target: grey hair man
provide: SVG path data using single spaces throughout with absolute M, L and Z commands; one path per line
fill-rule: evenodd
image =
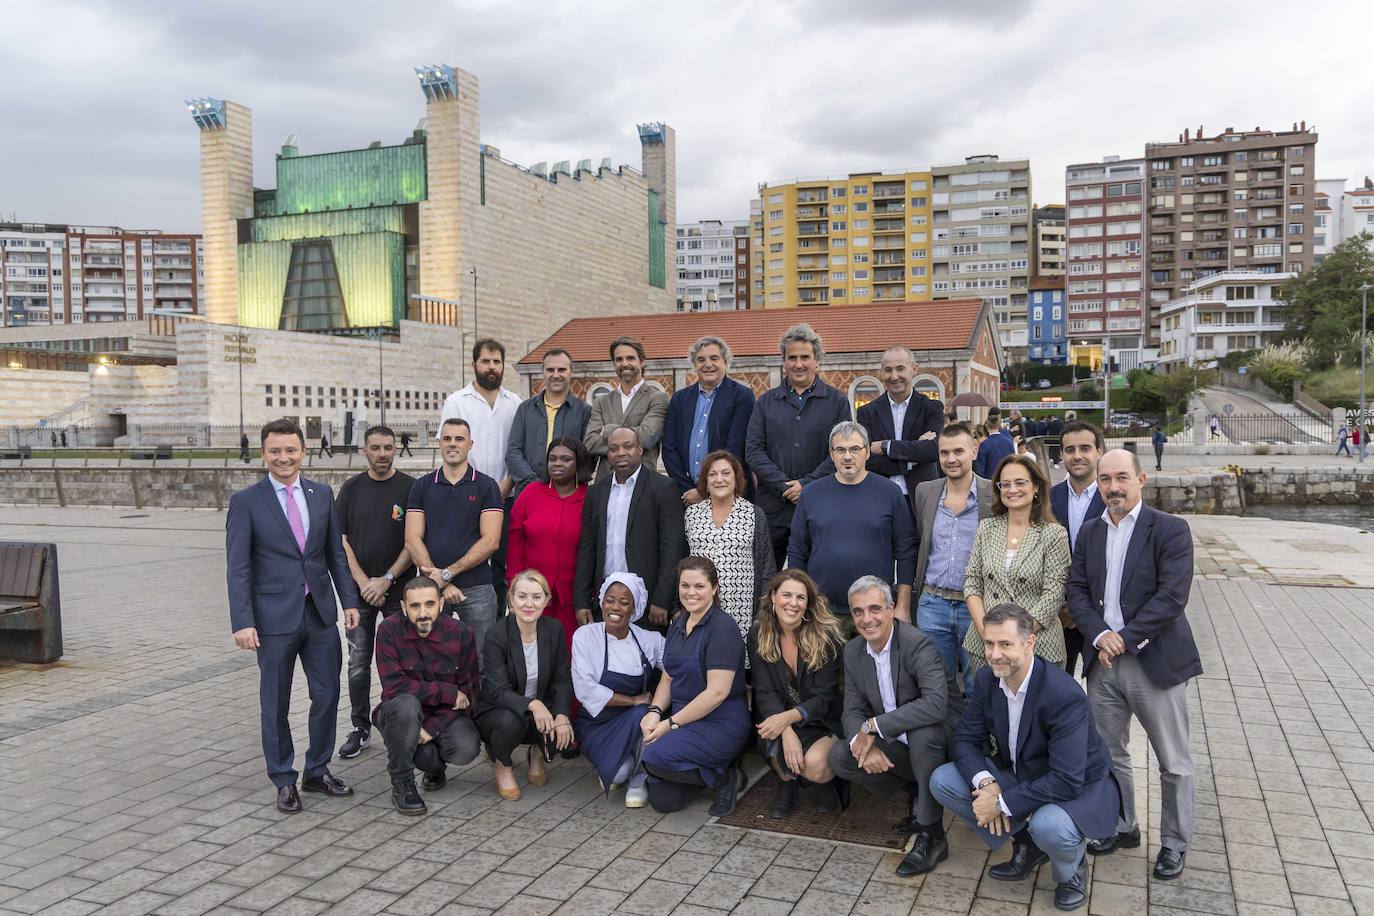
M 688 350 L 697 381 L 676 391 L 669 402 L 663 430 L 663 462 L 667 473 L 679 490 L 683 506 L 690 506 L 705 498 L 707 494 L 699 492 L 697 482 L 704 457 L 711 452 L 722 449 L 733 453 L 744 466 L 748 483 L 746 495 L 752 495 L 752 480 L 745 454 L 748 425 L 754 409 L 754 395 L 750 387 L 728 377 L 732 354 L 728 344 L 718 336 L 702 336 Z

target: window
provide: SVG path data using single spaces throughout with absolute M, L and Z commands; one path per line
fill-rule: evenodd
M 774 221 L 781 220 L 783 216 L 783 210 L 773 210 L 769 212 L 768 217 L 769 221 Z M 689 244 L 689 247 L 696 248 L 700 248 L 700 241 L 695 241 Z
M 868 185 L 857 185 L 853 187 L 853 193 L 855 196 L 868 195 Z
M 855 203 L 854 208 L 855 212 L 866 212 L 868 209 L 868 203 L 861 201 Z
M 1305 165 L 1291 165 L 1289 172 L 1290 176 L 1297 177 L 1305 175 Z
M 1302 223 L 1290 223 L 1288 226 L 1288 235 L 1302 235 L 1305 230 L 1305 225 Z
M 844 198 L 846 195 L 846 188 L 842 187 L 830 188 L 830 196 L 832 199 L 837 198 Z
M 1150 167 L 1152 171 L 1166 171 L 1172 169 L 1173 165 L 1173 161 L 1170 159 L 1158 159 L 1150 162 Z
M 1043 320 L 1043 308 L 1039 306 L 1033 307 L 1032 320 L 1038 322 Z
M 845 231 L 846 227 L 846 221 L 831 221 L 831 231 Z
M 847 207 L 843 204 L 837 204 L 830 207 L 832 215 L 842 215 L 846 213 Z
M 779 204 L 783 202 L 783 194 L 772 194 L 768 199 L 769 204 Z
M 1180 162 L 1180 167 L 1190 167 L 1194 166 L 1194 157 L 1187 156 L 1185 157 L 1181 157 Z

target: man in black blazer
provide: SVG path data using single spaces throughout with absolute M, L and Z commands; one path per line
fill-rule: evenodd
M 660 630 L 668 625 L 668 609 L 673 606 L 676 587 L 673 570 L 686 553 L 683 508 L 678 490 L 668 478 L 642 464 L 644 450 L 637 432 L 633 427 L 619 427 L 608 435 L 607 456 L 613 473 L 592 485 L 584 503 L 575 582 L 574 604 L 579 623 L 588 623 L 599 617 L 598 590 L 605 576 L 616 571 L 629 571 L 643 578 L 651 600 L 647 620 Z
M 346 629 L 359 625 L 359 597 L 347 560 L 329 486 L 299 476 L 305 449 L 304 434 L 294 421 L 283 419 L 266 424 L 261 431 L 262 455 L 269 473 L 262 481 L 232 495 L 226 519 L 226 553 L 228 600 L 234 641 L 239 648 L 256 651 L 259 670 L 262 743 L 269 777 L 277 790 L 277 807 L 286 814 L 301 811 L 288 714 L 292 681 L 298 657 L 305 673 L 310 693 L 309 744 L 300 789 L 338 798 L 354 793 L 327 770 L 335 740 L 342 660 L 335 589 L 343 604 Z
M 979 670 L 957 729 L 952 762 L 938 769 L 931 782 L 932 792 L 943 805 L 969 825 L 992 850 L 1000 849 L 1010 837 L 1015 845 L 1011 859 L 988 868 L 990 878 L 1019 882 L 1048 858 L 1056 882 L 1055 903 L 1060 910 L 1080 909 L 1087 901 L 1086 839 L 1112 833 L 1120 807 L 1120 795 L 1112 770 L 1112 760 L 1094 724 L 1087 699 L 1075 681 L 1055 665 L 1035 656 L 1034 621 L 1024 608 L 1007 603 L 988 610 L 982 627 L 988 665 Z
M 1116 836 L 1089 847 L 1096 856 L 1139 845 L 1128 740 L 1132 716 L 1140 721 L 1158 760 L 1161 776 L 1161 848 L 1154 867 L 1155 877 L 1168 880 L 1181 873 L 1194 825 L 1194 773 L 1189 751 L 1188 680 L 1203 673 L 1199 655 L 1185 612 L 1193 576 L 1193 542 L 1187 522 L 1144 505 L 1141 498 L 1145 477 L 1135 453 L 1119 449 L 1107 452 L 1098 463 L 1098 485 L 1107 507 L 1102 516 L 1085 522 L 1077 540 L 1067 588 L 1069 610 L 1091 651 L 1085 657 L 1087 691 L 1097 725 L 1110 751 L 1125 803 Z
M 755 403 L 755 397 L 750 387 L 728 377 L 731 352 L 727 344 L 719 337 L 705 336 L 695 342 L 688 353 L 697 376 L 697 382 L 676 391 L 669 400 L 663 434 L 663 460 L 666 471 L 681 493 L 683 505 L 691 505 L 708 496 L 696 490 L 700 463 L 711 451 L 723 449 L 733 453 L 745 467 L 746 497 L 752 495 L 753 483 L 745 456 L 745 446 L 749 422 Z
M 830 749 L 830 766 L 838 778 L 861 783 L 878 798 L 886 798 L 904 786 L 911 797 L 909 817 L 896 828 L 917 834 L 912 849 L 897 866 L 896 874 L 905 877 L 929 872 L 949 854 L 942 822 L 942 809 L 929 790 L 931 775 L 948 760 L 954 726 L 962 709 L 962 700 L 950 673 L 931 639 L 909 623 L 895 618 L 893 595 L 887 582 L 875 576 L 863 576 L 849 588 L 849 604 L 858 635 L 844 649 L 844 679 L 843 738 Z
M 885 352 L 880 373 L 886 392 L 878 398 L 860 407 L 857 412 L 857 420 L 868 431 L 871 443 L 867 470 L 888 477 L 898 484 L 910 503 L 916 484 L 939 477 L 937 437 L 944 424 L 944 408 L 941 401 L 915 394 L 912 385 L 915 370 L 913 356 L 905 346 L 893 346 Z
M 1056 520 L 1067 528 L 1072 552 L 1084 521 L 1100 517 L 1105 508 L 1097 486 L 1097 464 L 1104 450 L 1103 437 L 1100 428 L 1085 421 L 1072 420 L 1060 429 L 1063 463 L 1068 477 L 1051 488 L 1051 504 Z M 1064 630 L 1066 652 L 1065 671 L 1073 675 L 1083 647 L 1083 638 L 1067 609 L 1067 603 L 1059 614 Z

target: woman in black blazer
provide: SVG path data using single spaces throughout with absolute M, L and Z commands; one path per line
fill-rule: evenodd
M 548 780 L 545 765 L 555 751 L 567 749 L 574 741 L 570 713 L 572 691 L 570 658 L 562 625 L 554 618 L 542 616 L 552 594 L 544 576 L 532 568 L 515 575 L 508 594 L 509 615 L 489 628 L 483 648 L 482 689 L 474 710 L 474 722 L 491 758 L 500 798 L 517 801 L 521 794 L 513 772 L 512 752 L 520 745 L 528 745 L 529 784 L 540 786 Z
M 748 638 L 756 727 L 765 757 L 783 781 L 770 806 L 769 817 L 782 820 L 794 810 L 801 782 L 817 785 L 833 784 L 822 788 L 816 800 L 817 811 L 833 812 L 840 806 L 842 786 L 838 785 L 828 764 L 828 753 L 843 732 L 841 721 L 843 701 L 840 691 L 843 640 L 840 625 L 814 581 L 803 571 L 788 569 L 771 578 Z

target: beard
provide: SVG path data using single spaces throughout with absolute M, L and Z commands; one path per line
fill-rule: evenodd
M 493 370 L 486 372 L 476 374 L 475 380 L 479 386 L 488 391 L 496 390 L 500 387 L 503 375 L 502 373 Z

